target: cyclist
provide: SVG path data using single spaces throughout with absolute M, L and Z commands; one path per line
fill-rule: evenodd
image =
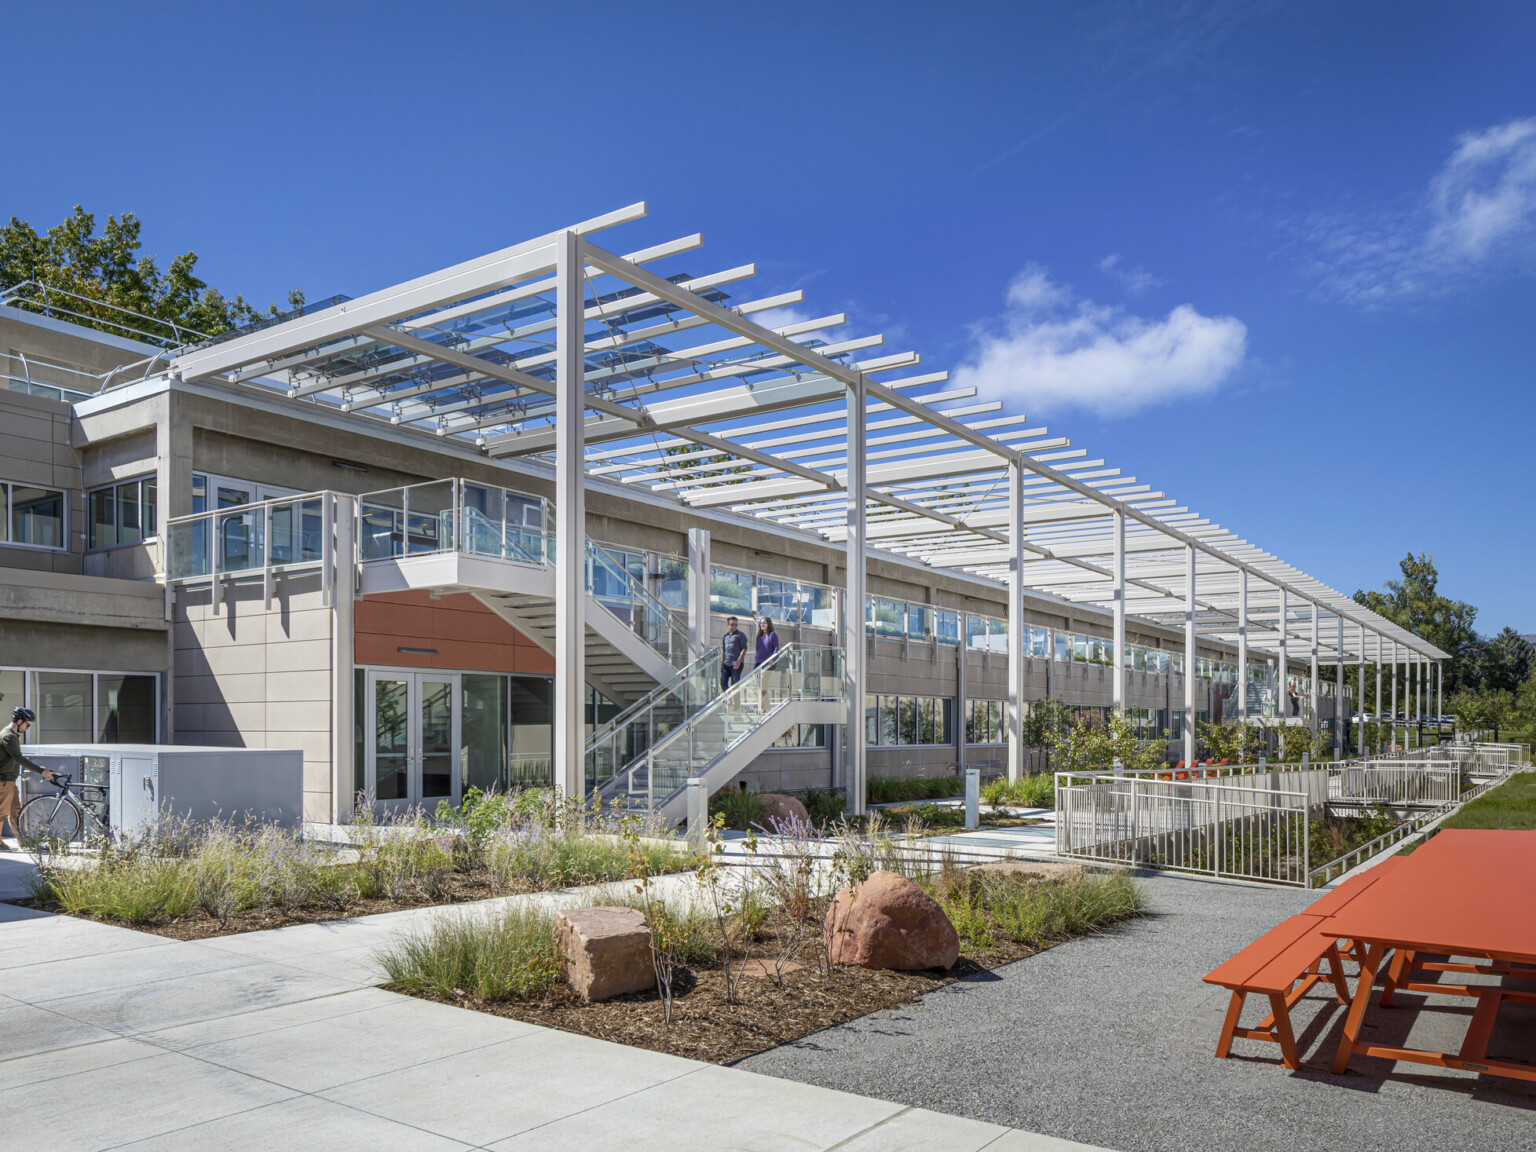
M 35 720 L 34 712 L 25 707 L 18 707 L 13 711 L 10 724 L 0 731 L 0 835 L 4 832 L 7 820 L 20 843 L 21 831 L 19 822 L 20 802 L 18 780 L 23 767 L 38 772 L 46 779 L 52 781 L 54 773 L 30 760 L 22 751 L 22 738 Z M 0 851 L 8 850 L 0 838 Z

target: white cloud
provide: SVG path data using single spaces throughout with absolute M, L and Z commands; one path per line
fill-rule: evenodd
M 1152 288 L 1160 286 L 1164 283 L 1141 267 L 1131 268 L 1122 266 L 1120 254 L 1110 254 L 1100 261 L 1098 267 L 1117 281 L 1131 294 L 1140 294 Z
M 1031 264 L 1009 286 L 1006 311 L 999 321 L 976 329 L 977 348 L 971 361 L 952 374 L 952 380 L 991 398 L 1015 400 L 1032 411 L 1053 412 L 1077 406 L 1105 416 L 1127 415 L 1158 403 L 1212 393 L 1229 379 L 1246 357 L 1246 325 L 1231 316 L 1206 317 L 1189 304 L 1178 305 L 1162 319 L 1148 319 L 1074 295 L 1068 288 L 1051 280 L 1044 269 Z
M 1308 264 L 1329 292 L 1368 307 L 1452 290 L 1477 275 L 1495 271 L 1536 271 L 1536 118 L 1524 118 L 1460 136 L 1449 157 L 1408 210 L 1363 216 L 1315 216 L 1303 230 L 1313 251 Z

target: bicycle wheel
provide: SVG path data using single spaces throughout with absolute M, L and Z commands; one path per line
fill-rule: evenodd
M 82 817 L 79 809 L 61 797 L 37 796 L 28 801 L 21 809 L 19 819 L 20 841 L 25 845 L 47 841 L 69 844 L 78 837 L 82 828 Z

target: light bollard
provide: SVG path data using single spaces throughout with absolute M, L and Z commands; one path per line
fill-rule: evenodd
M 686 786 L 687 814 L 687 839 L 696 847 L 702 844 L 704 840 L 708 813 L 708 796 L 706 780 L 695 777 L 687 780 Z
M 975 768 L 967 768 L 965 778 L 965 829 L 970 830 L 975 830 L 979 828 L 979 784 L 980 770 Z

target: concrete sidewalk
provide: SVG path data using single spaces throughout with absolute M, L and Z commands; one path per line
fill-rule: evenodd
M 617 1147 L 681 1152 L 729 1149 L 837 1149 L 849 1152 L 1069 1152 L 1084 1145 L 735 1069 L 708 1065 L 393 994 L 376 987 L 371 952 L 443 911 L 424 909 L 322 925 L 308 925 L 191 943 L 0 904 L 0 964 L 8 975 L 0 999 L 0 1082 L 6 1086 L 4 1141 L 55 1152 L 114 1148 L 260 1150 L 317 1146 L 333 1152 L 415 1149 Z

